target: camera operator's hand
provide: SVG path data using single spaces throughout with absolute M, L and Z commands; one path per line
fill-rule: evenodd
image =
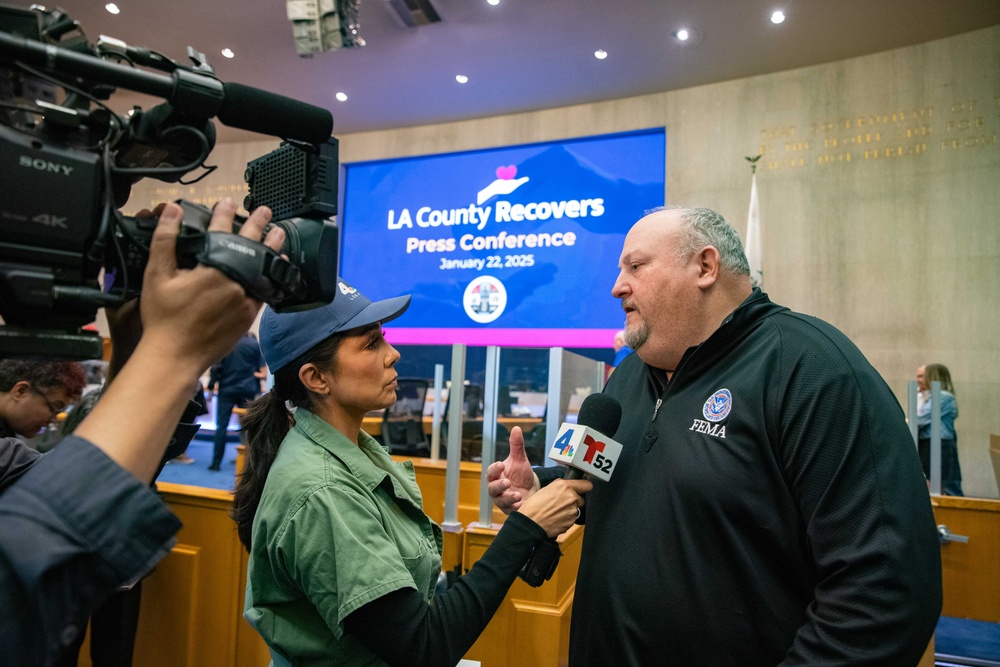
M 246 296 L 242 287 L 215 269 L 199 266 L 189 270 L 179 270 L 176 263 L 175 244 L 182 218 L 181 207 L 168 203 L 161 212 L 158 225 L 151 240 L 150 255 L 145 274 L 140 302 L 144 332 L 140 348 L 149 341 L 172 351 L 177 363 L 185 363 L 196 369 L 198 374 L 227 353 L 250 325 L 262 305 L 259 301 Z M 232 232 L 236 207 L 231 198 L 227 197 L 215 205 L 208 232 Z M 272 213 L 265 207 L 259 207 L 250 216 L 239 232 L 241 236 L 258 240 Z M 273 249 L 280 249 L 284 231 L 274 228 L 264 243 Z M 179 329 L 189 332 L 189 336 L 179 336 Z
M 262 303 L 246 295 L 242 287 L 213 268 L 198 266 L 192 269 L 178 269 L 176 261 L 176 242 L 183 213 L 178 205 L 168 204 L 162 209 L 151 243 L 140 301 L 142 336 L 134 353 L 91 413 L 75 432 L 97 445 L 119 464 L 147 483 L 151 479 L 197 379 L 206 368 L 226 354 L 252 323 Z M 236 208 L 232 200 L 227 197 L 215 207 L 208 231 L 231 232 Z M 258 240 L 272 215 L 266 207 L 258 207 L 241 227 L 240 235 Z M 284 231 L 274 227 L 264 241 L 268 247 L 278 251 L 284 240 Z

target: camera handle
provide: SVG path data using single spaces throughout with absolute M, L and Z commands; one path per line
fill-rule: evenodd
M 281 302 L 290 296 L 296 295 L 302 288 L 301 274 L 298 267 L 262 243 L 237 235 L 225 232 L 207 232 L 195 256 L 198 263 L 216 268 L 228 277 L 243 286 L 249 296 L 269 303 L 276 311 L 281 312 Z M 184 254 L 183 241 L 179 239 L 178 255 Z M 197 237 L 192 237 L 188 242 L 193 241 Z

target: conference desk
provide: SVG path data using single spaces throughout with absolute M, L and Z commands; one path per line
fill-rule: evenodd
M 543 422 L 542 418 L 526 416 L 502 416 L 497 419 L 498 423 L 503 425 L 509 429 L 518 426 L 526 433 L 536 425 Z M 365 432 L 372 436 L 377 437 L 381 435 L 381 428 L 383 417 L 381 414 L 369 414 L 364 417 L 362 427 Z M 430 435 L 433 428 L 433 418 L 429 416 L 424 416 L 422 420 L 424 433 Z M 446 423 L 446 420 L 442 419 L 442 424 Z

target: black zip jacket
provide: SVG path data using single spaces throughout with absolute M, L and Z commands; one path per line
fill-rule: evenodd
M 621 401 L 624 415 L 615 439 L 625 446 L 610 482 L 596 482 L 587 504 L 587 521 L 572 616 L 570 663 L 574 667 L 620 665 L 879 665 L 915 665 L 926 648 L 942 606 L 940 550 L 926 484 L 900 406 L 882 378 L 844 335 L 828 324 L 775 305 L 757 289 L 706 342 L 687 351 L 671 380 L 633 354 L 615 370 L 604 391 Z

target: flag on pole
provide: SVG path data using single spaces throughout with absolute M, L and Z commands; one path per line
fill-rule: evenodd
M 753 287 L 763 287 L 762 254 L 760 235 L 760 217 L 756 179 L 756 160 L 747 159 L 752 163 L 753 169 L 752 173 L 750 201 L 746 237 L 746 254 L 749 265 L 751 282 Z

